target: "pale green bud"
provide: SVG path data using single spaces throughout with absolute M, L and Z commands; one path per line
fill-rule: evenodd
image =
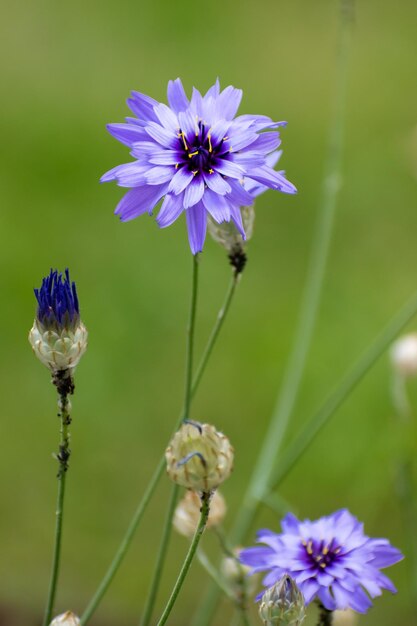
M 41 362 L 53 371 L 65 370 L 75 368 L 87 348 L 88 333 L 84 325 L 80 320 L 74 328 L 64 326 L 53 328 L 47 328 L 37 319 L 35 318 L 33 326 L 29 333 L 29 341 L 35 354 Z
M 259 608 L 259 614 L 265 626 L 299 626 L 305 618 L 305 605 L 303 596 L 295 582 L 289 575 L 284 575 L 277 583 L 266 591 L 262 597 Z
M 199 496 L 196 492 L 188 490 L 177 506 L 174 514 L 173 523 L 175 529 L 181 534 L 189 538 L 193 537 L 199 522 L 200 518 L 201 500 Z M 225 517 L 226 509 L 226 504 L 224 498 L 219 491 L 215 491 L 210 501 L 210 507 L 209 516 L 206 525 L 206 529 L 213 528 L 220 525 Z
M 75 614 L 70 611 L 68 611 L 54 618 L 50 625 L 51 626 L 80 626 L 80 620 Z
M 208 493 L 217 488 L 230 474 L 233 468 L 234 452 L 227 437 L 222 433 L 217 431 L 214 426 L 207 424 L 200 424 L 196 422 L 184 422 L 174 436 L 166 450 L 167 473 L 174 482 L 194 491 Z
M 223 222 L 220 224 L 209 218 L 208 223 L 208 230 L 213 240 L 221 245 L 230 253 L 237 248 L 243 248 L 244 241 L 233 222 Z M 250 239 L 253 233 L 255 214 L 253 205 L 241 207 L 242 220 L 246 236 L 246 240 Z

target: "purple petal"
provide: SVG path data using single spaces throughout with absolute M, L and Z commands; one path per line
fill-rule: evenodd
M 230 186 L 232 191 L 228 197 L 234 203 L 240 206 L 251 206 L 254 200 L 252 196 L 244 187 L 240 182 L 232 179 L 229 180 Z
M 231 210 L 231 218 L 241 236 L 242 236 L 243 240 L 246 240 L 246 232 L 245 234 L 241 213 L 240 208 L 237 206 L 231 205 L 230 212 Z
M 181 193 L 187 187 L 194 177 L 193 173 L 189 171 L 186 167 L 178 169 L 176 173 L 173 177 L 170 183 L 169 188 L 169 192 L 173 191 L 177 195 Z
M 220 85 L 219 80 L 217 77 L 215 84 L 209 88 L 209 89 L 206 93 L 203 99 L 206 101 L 210 98 L 216 99 L 219 95 L 220 91 Z
M 206 189 L 203 196 L 203 203 L 205 207 L 210 214 L 215 220 L 216 222 L 221 223 L 225 221 L 230 221 L 231 215 L 230 209 L 230 205 L 226 200 L 225 196 L 219 195 L 211 190 L 210 189 Z
M 254 150 L 264 153 L 269 153 L 277 149 L 281 143 L 281 140 L 278 132 L 266 132 L 259 134 L 257 139 L 251 147 Z
M 230 161 L 223 159 L 216 159 L 213 164 L 213 168 L 219 173 L 229 177 L 239 179 L 243 178 L 244 172 L 243 168 L 236 164 Z
M 363 590 L 359 586 L 355 591 L 350 594 L 350 600 L 349 604 L 352 609 L 360 613 L 366 613 L 368 609 L 372 606 L 372 602 Z
M 159 103 L 151 97 L 136 91 L 132 91 L 131 96 L 127 101 L 128 106 L 132 111 L 140 120 L 157 122 L 158 119 L 155 113 L 154 108 Z
M 173 149 L 178 147 L 178 138 L 176 133 L 172 130 L 168 130 L 156 123 L 152 122 L 146 125 L 145 130 L 148 134 L 151 137 L 165 148 L 169 148 Z
M 151 185 L 157 185 L 171 181 L 175 171 L 174 167 L 164 166 L 155 166 L 147 170 L 146 177 L 146 182 Z
M 315 580 L 310 578 L 304 582 L 300 583 L 299 586 L 304 598 L 306 604 L 310 603 L 317 593 L 320 588 L 319 583 Z M 297 583 L 297 578 L 296 581 Z
M 235 135 L 231 135 L 229 140 L 230 150 L 234 152 L 243 149 L 252 144 L 258 139 L 258 135 L 254 132 L 250 130 L 248 130 Z
M 120 216 L 121 221 L 127 221 L 133 219 L 147 211 L 151 213 L 154 207 L 165 193 L 167 189 L 167 185 L 153 186 L 144 186 L 132 189 L 126 193 L 115 209 L 115 214 Z
M 188 208 L 193 206 L 199 202 L 203 196 L 204 190 L 204 180 L 202 176 L 196 176 L 185 189 L 184 200 L 184 208 Z
M 149 163 L 157 165 L 175 165 L 181 161 L 182 155 L 179 151 L 159 149 L 159 147 L 152 151 L 151 155 L 149 158 Z
M 194 114 L 195 114 L 199 117 L 202 117 L 203 113 L 203 100 L 201 94 L 197 89 L 193 87 L 192 97 L 191 100 L 190 104 L 190 108 Z
M 242 97 L 243 92 L 239 89 L 235 89 L 233 86 L 229 86 L 218 96 L 216 106 L 218 116 L 224 119 L 228 119 L 229 120 L 233 119 L 239 107 Z
M 177 219 L 184 209 L 183 200 L 183 195 L 179 195 L 167 194 L 162 204 L 161 208 L 159 212 L 156 220 L 160 228 L 164 228 L 169 226 Z
M 147 172 L 148 168 L 135 162 L 131 163 L 123 164 L 116 167 L 106 173 L 101 177 L 100 182 L 108 182 L 113 180 L 117 180 L 118 185 L 124 187 L 135 187 L 144 184 L 146 181 L 145 172 Z
M 337 608 L 336 603 L 333 597 L 330 593 L 330 591 L 326 588 L 320 587 L 320 588 L 317 593 L 317 595 L 324 607 L 328 610 L 333 611 Z
M 168 91 L 167 95 L 169 104 L 171 108 L 176 114 L 187 109 L 189 105 L 189 101 L 186 95 L 180 78 L 178 78 L 174 81 L 169 81 L 168 86 Z
M 287 534 L 299 536 L 299 527 L 300 523 L 296 516 L 291 513 L 287 513 L 281 522 L 282 531 Z
M 232 190 L 228 182 L 221 176 L 216 172 L 213 171 L 211 174 L 203 172 L 204 181 L 209 189 L 220 195 L 224 195 Z
M 130 124 L 122 124 L 117 123 L 115 124 L 108 124 L 106 127 L 109 133 L 113 136 L 119 141 L 124 144 L 130 146 L 135 142 L 147 139 L 147 135 L 143 128 L 141 127 Z
M 403 554 L 397 549 L 390 545 L 388 541 L 386 540 L 375 539 L 370 541 L 372 551 L 374 555 L 372 561 L 372 565 L 379 568 L 387 567 L 396 563 L 400 561 L 404 558 Z
M 191 250 L 194 255 L 202 251 L 204 244 L 206 234 L 207 220 L 206 211 L 201 202 L 186 210 L 186 216 L 189 241 Z
M 181 130 L 184 132 L 186 138 L 190 137 L 191 138 L 195 138 L 195 136 L 198 131 L 198 127 L 196 122 L 196 118 L 192 114 L 190 110 L 186 110 L 188 111 L 178 113 L 178 118 Z
M 297 193 L 296 187 L 291 183 L 280 173 L 266 166 L 255 168 L 248 176 L 248 177 L 269 187 L 280 191 L 284 193 L 294 194 Z
M 164 128 L 171 130 L 175 133 L 179 130 L 179 123 L 177 117 L 173 111 L 169 107 L 164 104 L 160 103 L 154 109 L 158 119 Z

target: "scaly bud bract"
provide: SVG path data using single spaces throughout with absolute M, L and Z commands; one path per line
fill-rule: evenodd
M 208 493 L 217 488 L 230 474 L 233 468 L 234 451 L 227 437 L 222 433 L 216 430 L 214 426 L 195 422 L 184 422 L 174 436 L 166 450 L 167 473 L 174 482 L 194 491 Z
M 70 281 L 68 269 L 65 273 L 65 277 L 56 271 L 51 270 L 50 275 L 43 279 L 41 288 L 34 290 L 38 305 L 37 314 L 32 328 L 29 334 L 29 340 L 35 354 L 41 362 L 54 372 L 75 368 L 87 348 L 88 333 L 80 318 L 78 300 L 75 283 Z
M 305 618 L 305 605 L 303 596 L 295 582 L 289 575 L 285 575 L 276 583 L 263 594 L 259 608 L 259 614 L 265 626 L 299 626 Z
M 208 231 L 215 242 L 218 243 L 226 249 L 228 253 L 232 252 L 235 248 L 243 248 L 244 242 L 242 236 L 237 229 L 233 222 L 226 222 L 218 223 L 211 218 L 208 219 Z M 250 239 L 253 233 L 255 214 L 254 208 L 252 204 L 251 206 L 245 206 L 240 209 L 244 230 L 246 234 L 246 241 Z

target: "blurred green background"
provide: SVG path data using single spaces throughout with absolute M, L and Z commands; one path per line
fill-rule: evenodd
M 1 307 L 0 534 L 0 625 L 40 624 L 49 579 L 56 490 L 54 452 L 58 438 L 55 395 L 47 370 L 32 356 L 26 337 L 36 308 L 32 290 L 51 267 L 69 268 L 78 286 L 83 318 L 90 332 L 89 350 L 78 369 L 73 403 L 72 460 L 68 483 L 61 582 L 56 609 L 81 613 L 101 578 L 168 439 L 182 400 L 185 326 L 189 300 L 191 265 L 184 220 L 161 232 L 147 216 L 121 225 L 112 212 L 124 190 L 97 182 L 104 171 L 129 159 L 127 149 L 106 134 L 105 123 L 121 121 L 129 113 L 124 101 L 132 88 L 164 101 L 167 81 L 180 75 L 188 92 L 195 85 L 205 91 L 219 75 L 223 86 L 232 84 L 244 90 L 241 113 L 261 113 L 290 122 L 283 132 L 283 166 L 300 191 L 296 198 L 268 191 L 258 200 L 255 236 L 248 247 L 249 263 L 225 328 L 195 402 L 194 418 L 213 422 L 228 434 L 236 449 L 236 471 L 223 489 L 228 502 L 227 528 L 236 513 L 278 391 L 294 331 L 318 201 L 327 134 L 332 108 L 338 26 L 338 2 L 315 0 L 198 3 L 186 1 L 57 2 L 20 0 L 5 7 L 1 25 L 1 183 L 3 207 L 0 216 Z M 318 324 L 302 390 L 288 435 L 294 434 L 350 364 L 416 288 L 417 112 L 416 102 L 417 4 L 370 0 L 357 2 L 348 99 L 343 182 Z M 364 521 L 367 534 L 386 537 L 405 551 L 407 542 L 395 492 L 395 460 L 402 442 L 390 401 L 390 366 L 386 357 L 370 373 L 282 485 L 282 493 L 301 516 L 313 518 L 345 506 Z M 134 545 L 92 624 L 136 624 L 143 605 L 170 487 L 164 477 L 138 533 Z M 196 353 L 202 350 L 230 276 L 223 251 L 208 240 L 202 258 Z M 359 625 L 412 624 L 406 560 L 388 572 L 401 592 L 395 598 L 386 593 Z M 206 576 L 196 563 L 169 623 L 186 625 L 206 586 Z M 174 538 L 158 602 L 159 610 L 168 594 L 187 546 L 185 539 Z M 265 509 L 255 525 L 279 529 L 277 514 Z M 216 617 L 218 625 L 231 621 L 228 607 Z M 215 541 L 206 538 L 207 550 L 216 550 Z

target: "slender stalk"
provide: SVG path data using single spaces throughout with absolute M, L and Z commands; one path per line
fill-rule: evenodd
M 216 322 L 213 328 L 193 380 L 192 389 L 192 393 L 193 395 L 200 382 L 221 329 L 226 317 L 241 275 L 235 272 L 234 271 L 226 295 L 224 303 L 218 314 Z
M 57 477 L 58 479 L 58 491 L 56 509 L 56 518 L 52 569 L 44 618 L 43 625 L 48 626 L 52 618 L 56 595 L 60 565 L 62 534 L 66 477 L 70 455 L 69 445 L 70 441 L 69 428 L 71 421 L 69 413 L 70 409 L 70 402 L 68 395 L 73 393 L 74 387 L 71 375 L 69 370 L 55 372 L 52 379 L 58 390 L 58 405 L 59 409 L 58 416 L 60 420 L 60 436 L 59 451 L 56 457 L 59 465 Z
M 88 622 L 99 605 L 120 566 L 129 547 L 148 504 L 154 492 L 165 467 L 165 457 L 163 455 L 137 508 L 114 558 L 97 590 L 80 619 L 82 626 Z M 185 374 L 184 406 L 180 417 L 177 421 L 175 428 L 176 431 L 183 420 L 188 418 L 192 394 L 191 390 L 195 323 L 198 289 L 198 255 L 193 255 L 192 289 L 189 318 L 187 330 L 187 340 Z M 158 587 L 169 538 L 170 530 L 172 515 L 168 520 L 167 516 L 163 535 L 166 540 L 164 552 L 159 554 L 150 593 L 147 611 L 151 614 Z M 175 507 L 171 499 L 171 505 L 172 513 Z
M 200 520 L 187 554 L 180 572 L 170 597 L 159 621 L 158 621 L 157 626 L 163 626 L 166 622 L 176 601 L 177 598 L 188 572 L 195 554 L 206 525 L 208 519 L 210 507 L 210 493 L 203 493 Z
M 172 491 L 167 513 L 156 562 L 153 576 L 149 592 L 147 598 L 142 618 L 140 622 L 141 626 L 148 626 L 152 617 L 152 613 L 155 603 L 165 560 L 172 530 L 172 521 L 177 501 L 179 490 L 179 486 L 174 484 Z

